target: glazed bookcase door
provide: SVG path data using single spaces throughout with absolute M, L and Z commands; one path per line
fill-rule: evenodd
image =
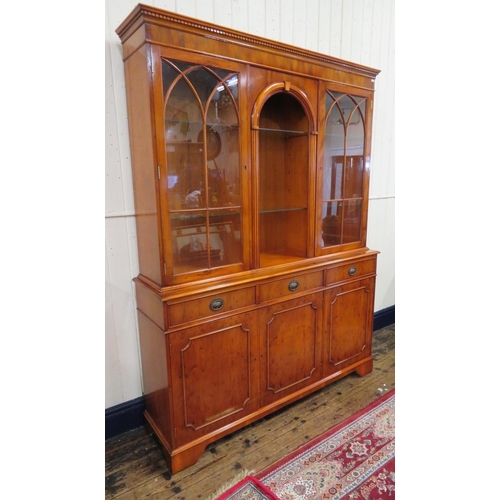
M 218 275 L 241 270 L 244 264 L 243 237 L 243 205 L 241 169 L 241 131 L 242 125 L 240 89 L 240 75 L 238 71 L 224 69 L 208 64 L 187 63 L 182 61 L 163 57 L 161 61 L 163 102 L 163 119 L 162 142 L 166 167 L 168 200 L 166 209 L 168 213 L 164 238 L 165 252 L 165 273 L 172 283 L 198 279 L 200 275 Z
M 369 96 L 356 94 L 346 91 L 334 91 L 325 87 L 322 96 L 323 120 L 320 126 L 322 130 L 321 136 L 323 140 L 319 147 L 318 161 L 322 168 L 322 179 L 318 196 L 320 203 L 318 207 L 319 218 L 317 224 L 317 243 L 320 253 L 329 253 L 366 246 L 366 215 L 368 202 L 369 144 L 371 114 L 369 110 L 371 103 Z

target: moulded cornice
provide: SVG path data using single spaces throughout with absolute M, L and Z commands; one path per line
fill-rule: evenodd
M 256 46 L 290 54 L 296 57 L 306 58 L 333 65 L 345 70 L 373 78 L 380 74 L 379 70 L 301 48 L 227 28 L 186 16 L 142 4 L 139 4 L 115 31 L 123 43 L 133 32 L 127 33 L 142 17 L 144 23 L 149 23 L 167 26 L 171 23 L 178 25 L 183 25 L 193 30 L 204 32 L 209 36 L 214 38 L 252 46 Z M 143 23 L 139 22 L 134 30 Z

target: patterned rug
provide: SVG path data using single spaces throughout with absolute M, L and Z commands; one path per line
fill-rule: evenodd
M 217 497 L 216 500 L 280 500 L 274 493 L 261 482 L 252 475 L 247 475 L 246 477 L 227 490 L 222 495 Z
M 255 476 L 250 475 L 226 491 L 218 500 L 323 500 L 358 499 L 395 500 L 395 390 L 392 389 L 367 407 L 291 454 Z

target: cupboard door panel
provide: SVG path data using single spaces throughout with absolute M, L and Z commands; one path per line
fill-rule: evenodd
M 321 337 L 320 333 L 322 312 L 322 293 L 318 293 L 292 300 L 266 308 L 261 313 L 260 319 L 261 323 L 260 333 L 261 337 L 261 379 L 263 406 L 285 397 L 319 380 L 320 376 L 320 347 Z
M 253 314 L 242 314 L 171 334 L 170 339 L 173 373 L 172 385 L 173 389 L 175 432 L 178 446 L 241 418 L 257 409 L 258 379 L 256 370 L 257 354 L 255 319 Z
M 373 322 L 373 302 L 375 283 L 375 279 L 368 279 L 334 288 L 325 292 L 326 327 L 324 375 L 328 376 L 338 372 L 363 359 L 371 357 L 371 345 Z

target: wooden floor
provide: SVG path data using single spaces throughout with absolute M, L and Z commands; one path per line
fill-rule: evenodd
M 395 386 L 395 325 L 374 332 L 373 350 L 374 358 L 374 371 L 364 377 L 352 374 L 296 403 L 209 445 L 196 464 L 172 476 L 154 437 L 147 434 L 144 428 L 136 429 L 106 441 L 106 499 L 127 500 L 149 499 L 154 500 L 204 500 L 211 496 L 221 485 L 231 480 L 245 469 L 257 473 L 288 454 L 295 449 L 367 405 Z

